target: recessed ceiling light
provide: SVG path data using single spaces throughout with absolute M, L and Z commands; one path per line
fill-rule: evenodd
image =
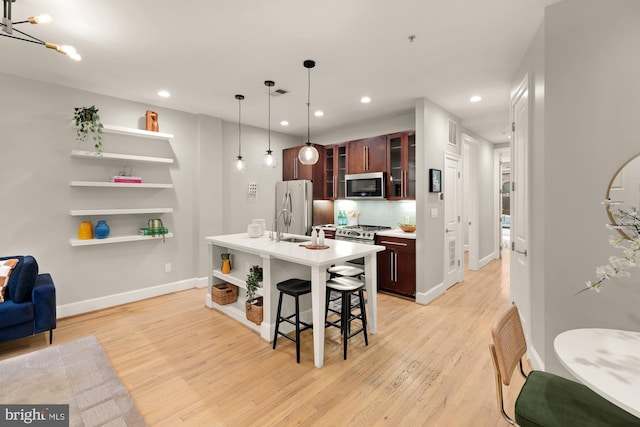
M 162 97 L 166 98 L 170 97 L 170 93 L 166 90 L 160 90 L 158 93 L 159 96 Z
M 321 117 L 325 115 L 324 114 L 323 111 L 317 110 L 319 111 L 315 111 L 314 115 L 317 117 Z
M 371 98 L 367 96 L 363 96 L 360 101 L 362 103 L 369 103 L 371 102 Z
M 288 126 L 289 124 L 289 122 L 285 120 L 283 120 L 279 123 L 283 126 Z
M 478 95 L 475 95 L 470 98 L 470 102 L 474 102 L 474 103 L 478 102 L 482 100 L 482 97 Z

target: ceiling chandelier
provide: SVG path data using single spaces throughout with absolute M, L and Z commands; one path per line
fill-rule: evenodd
M 269 88 L 268 99 L 268 149 L 261 159 L 261 165 L 266 168 L 275 168 L 277 165 L 277 160 L 271 149 L 270 145 L 271 129 L 270 131 L 271 113 L 271 106 L 270 108 L 271 100 L 271 88 L 275 85 L 275 81 L 268 80 L 263 83 Z
M 304 147 L 300 150 L 298 154 L 298 158 L 301 163 L 305 165 L 312 165 L 318 162 L 319 157 L 319 153 L 317 149 L 311 144 L 310 139 L 310 85 L 311 87 L 310 78 L 310 74 L 311 68 L 315 68 L 315 61 L 311 60 L 305 60 L 303 63 L 304 67 L 308 69 L 308 98 L 307 102 L 308 124 L 308 130 L 307 141 Z
M 46 42 L 15 28 L 14 25 L 29 23 L 34 25 L 50 23 L 52 20 L 51 16 L 46 14 L 28 18 L 22 21 L 12 21 L 12 3 L 17 0 L 3 0 L 4 6 L 4 13 L 2 21 L 0 24 L 1 29 L 0 36 L 7 37 L 32 43 L 43 45 L 60 53 L 68 56 L 72 59 L 77 61 L 81 60 L 81 57 L 73 46 L 65 45 L 59 45 L 54 43 Z M 14 32 L 20 34 L 14 36 Z
M 238 155 L 234 163 L 235 167 L 239 172 L 243 172 L 245 170 L 246 164 L 241 154 L 241 102 L 244 98 L 244 95 L 238 94 L 234 96 L 238 101 Z

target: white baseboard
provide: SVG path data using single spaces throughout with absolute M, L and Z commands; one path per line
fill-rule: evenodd
M 478 261 L 479 266 L 479 270 L 493 260 L 499 258 L 499 257 L 496 252 L 493 252 L 487 256 L 483 258 Z
M 533 346 L 529 346 L 527 354 L 533 369 L 536 370 L 544 371 L 544 363 L 542 359 L 539 354 Z
M 145 299 L 188 289 L 204 287 L 207 286 L 207 278 L 194 278 L 160 285 L 102 297 L 57 306 L 57 318 L 63 318 L 124 304 Z
M 416 292 L 416 303 L 423 304 L 421 305 L 426 305 L 445 293 L 444 283 L 440 283 L 428 291 L 426 292 Z

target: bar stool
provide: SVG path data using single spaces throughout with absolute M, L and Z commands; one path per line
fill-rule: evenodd
M 336 277 L 326 282 L 327 296 L 327 300 L 325 310 L 325 327 L 331 326 L 339 328 L 341 331 L 343 342 L 343 352 L 344 360 L 347 360 L 347 343 L 349 339 L 361 332 L 364 333 L 365 345 L 368 345 L 367 325 L 364 294 L 365 283 L 350 277 Z M 339 321 L 330 321 L 327 319 L 329 308 L 329 298 L 331 291 L 339 292 L 341 296 L 341 311 Z M 359 313 L 354 315 L 352 311 L 351 296 L 357 292 L 359 299 Z M 351 331 L 351 322 L 359 318 L 363 326 L 355 331 Z
M 278 334 L 296 343 L 296 353 L 297 363 L 300 363 L 300 332 L 312 328 L 311 324 L 300 321 L 299 317 L 300 313 L 299 302 L 299 296 L 311 293 L 311 283 L 309 280 L 297 279 L 289 279 L 279 283 L 275 286 L 280 291 L 273 344 L 273 349 L 276 349 Z M 281 315 L 282 302 L 284 293 L 295 298 L 295 313 L 285 317 Z M 295 339 L 283 332 L 279 331 L 280 323 L 285 322 L 295 326 Z M 290 320 L 295 316 L 295 321 Z M 299 325 L 303 325 L 302 329 Z

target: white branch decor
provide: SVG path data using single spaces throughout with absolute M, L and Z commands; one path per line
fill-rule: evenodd
M 612 218 L 612 223 L 606 224 L 607 228 L 618 231 L 622 236 L 610 236 L 609 242 L 613 247 L 622 251 L 624 257 L 614 256 L 609 257 L 609 264 L 596 267 L 596 281 L 585 281 L 586 287 L 582 291 L 591 289 L 600 292 L 604 282 L 617 278 L 626 278 L 630 277 L 629 268 L 640 266 L 640 219 L 639 214 L 636 208 L 631 208 L 629 211 L 614 207 L 619 203 L 606 200 L 602 202 Z

